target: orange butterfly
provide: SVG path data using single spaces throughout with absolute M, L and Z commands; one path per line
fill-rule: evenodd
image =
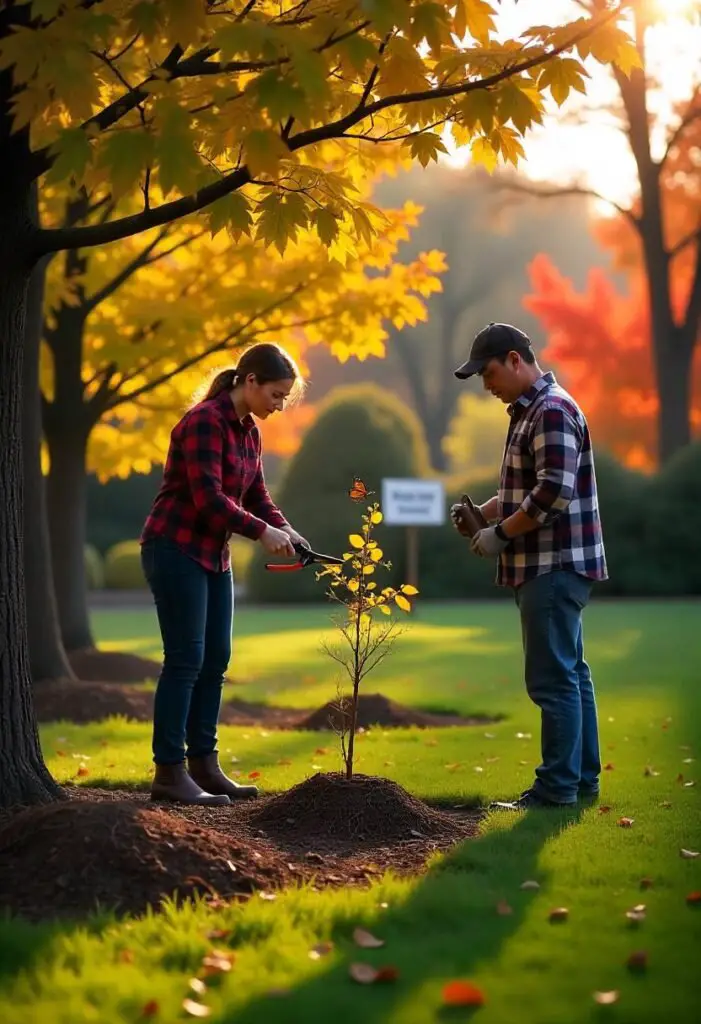
M 374 491 L 369 491 L 364 483 L 361 479 L 354 477 L 352 487 L 348 490 L 348 494 L 351 499 L 358 502 L 366 500 L 370 494 L 374 494 Z

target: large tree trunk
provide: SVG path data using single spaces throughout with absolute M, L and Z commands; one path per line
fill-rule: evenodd
M 19 804 L 48 802 L 59 797 L 61 792 L 43 762 L 33 705 L 29 668 L 23 563 L 22 501 L 23 497 L 22 412 L 23 356 L 27 292 L 32 267 L 28 248 L 32 230 L 30 186 L 26 172 L 28 157 L 28 139 L 26 131 L 11 136 L 8 111 L 11 86 L 9 73 L 0 72 L 0 151 L 3 155 L 0 177 L 0 657 L 0 808 Z
M 65 649 L 70 652 L 95 646 L 89 619 L 87 583 L 84 560 L 84 549 L 86 541 L 86 458 L 87 436 L 82 428 L 60 420 L 52 415 L 46 419 L 46 434 L 49 448 L 50 466 L 47 484 L 47 492 L 52 560 L 61 634 Z
M 664 465 L 679 451 L 691 442 L 691 366 L 693 355 L 693 346 L 689 347 L 678 335 L 678 331 L 673 331 L 671 340 L 664 344 L 660 341 L 655 342 L 657 387 L 659 396 L 658 417 L 658 453 L 660 465 Z
M 62 643 L 54 587 L 44 478 L 41 469 L 41 395 L 39 381 L 40 346 L 43 317 L 43 297 L 46 266 L 44 262 L 34 269 L 29 289 L 25 330 L 23 436 L 24 468 L 24 561 L 30 669 L 33 682 L 76 678 L 69 663 Z

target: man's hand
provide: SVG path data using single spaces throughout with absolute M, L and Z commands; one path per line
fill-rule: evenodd
M 473 538 L 471 544 L 471 551 L 482 558 L 498 557 L 505 549 L 510 541 L 501 539 L 497 534 L 495 525 L 481 529 Z

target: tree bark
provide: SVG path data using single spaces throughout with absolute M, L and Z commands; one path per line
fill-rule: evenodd
M 30 671 L 33 683 L 63 679 L 76 680 L 62 643 L 54 587 L 46 498 L 46 488 L 41 466 L 41 394 L 39 380 L 40 349 L 43 317 L 43 299 L 46 265 L 44 260 L 34 269 L 29 287 L 25 331 L 24 367 L 23 449 L 24 495 L 24 562 Z
M 50 469 L 47 482 L 47 494 L 52 562 L 61 634 L 64 647 L 68 652 L 95 647 L 88 614 L 88 595 L 84 556 L 86 537 L 86 463 L 87 435 L 84 430 L 51 415 L 46 421 L 46 433 L 50 458 Z
M 23 561 L 23 471 L 22 416 L 23 359 L 27 294 L 32 268 L 30 245 L 36 226 L 32 223 L 30 175 L 26 172 L 29 162 L 28 132 L 11 134 L 8 114 L 11 82 L 8 72 L 0 72 L 0 151 L 4 154 L 0 172 L 0 439 L 0 645 L 0 808 L 21 804 L 49 802 L 59 798 L 62 791 L 52 778 L 43 761 L 34 711 L 29 668 Z

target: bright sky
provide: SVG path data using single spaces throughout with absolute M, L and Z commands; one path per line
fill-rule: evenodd
M 584 113 L 587 125 L 569 123 L 583 103 L 591 107 L 618 97 L 617 88 L 608 71 L 599 65 L 586 63 L 592 77 L 588 82 L 588 97 L 572 93 L 561 109 L 552 104 L 552 112 L 543 125 L 528 134 L 525 144 L 527 159 L 520 167 L 534 180 L 582 184 L 618 202 L 627 202 L 637 189 L 633 159 L 624 136 L 607 122 L 606 113 Z M 649 70 L 664 84 L 653 109 L 666 119 L 670 119 L 673 102 L 690 97 L 693 83 L 701 78 L 701 2 L 697 0 L 646 0 L 664 9 L 666 23 L 655 25 L 647 40 Z M 533 24 L 560 23 L 566 18 L 581 16 L 581 9 L 569 0 L 502 0 L 496 7 L 500 35 L 514 38 L 525 28 Z M 467 150 L 454 151 L 449 162 L 461 165 L 465 162 Z M 696 12 L 693 21 L 682 16 L 690 11 Z M 662 144 L 662 137 L 655 140 L 659 148 Z

